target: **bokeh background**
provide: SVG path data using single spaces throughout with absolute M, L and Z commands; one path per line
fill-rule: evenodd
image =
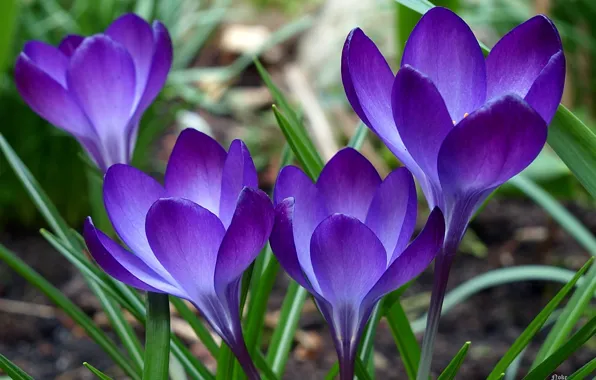
M 303 117 L 320 153 L 327 159 L 348 141 L 359 122 L 347 103 L 340 80 L 340 53 L 345 38 L 351 28 L 359 26 L 375 41 L 396 69 L 404 42 L 420 15 L 389 0 L 0 0 L 0 130 L 71 225 L 79 229 L 84 217 L 92 213 L 88 200 L 97 190 L 78 145 L 70 136 L 53 127 L 32 112 L 17 95 L 12 75 L 14 61 L 25 41 L 34 39 L 56 44 L 67 34 L 89 35 L 100 32 L 114 19 L 125 12 L 136 12 L 149 20 L 158 18 L 170 28 L 175 48 L 175 61 L 166 86 L 143 119 L 133 165 L 160 176 L 178 133 L 189 126 L 211 134 L 226 146 L 233 138 L 242 138 L 248 144 L 260 174 L 261 187 L 270 190 L 276 178 L 284 140 L 271 111 L 272 99 L 252 63 L 257 54 L 279 87 L 283 89 Z M 547 264 L 577 270 L 590 255 L 551 219 L 550 215 L 512 186 L 504 185 L 479 214 L 465 238 L 450 279 L 450 288 L 492 269 L 525 264 Z M 74 379 L 91 378 L 81 362 L 90 360 L 100 369 L 110 369 L 110 361 L 74 324 L 30 286 L 0 262 L 0 351 L 39 379 Z M 589 0 L 446 0 L 434 2 L 457 11 L 486 45 L 491 46 L 508 30 L 539 12 L 553 18 L 562 36 L 567 60 L 567 80 L 563 102 L 592 129 L 596 115 L 596 2 Z M 482 378 L 558 289 L 559 283 L 522 281 L 487 289 L 457 305 L 441 321 L 434 369 L 442 369 L 465 341 L 472 340 L 472 348 L 462 368 L 461 379 Z M 105 316 L 75 270 L 37 234 L 45 224 L 4 157 L 0 156 L 0 240 L 82 306 L 100 326 L 110 329 Z M 596 205 L 566 167 L 547 147 L 525 174 L 560 202 L 596 234 Z M 327 331 L 313 304 L 307 301 L 288 367 L 287 379 L 322 377 L 335 360 Z M 401 379 L 401 364 L 387 325 L 380 324 L 374 360 L 380 379 Z M 427 271 L 405 296 L 404 305 L 412 321 L 420 318 L 429 303 L 432 274 Z M 361 149 L 383 175 L 400 163 L 371 135 Z M 179 318 L 173 328 L 193 348 L 193 352 L 212 367 L 215 361 Z M 274 328 L 288 279 L 280 278 L 273 294 L 266 324 Z M 568 374 L 596 355 L 595 339 L 560 368 Z M 528 357 L 537 349 L 532 344 Z

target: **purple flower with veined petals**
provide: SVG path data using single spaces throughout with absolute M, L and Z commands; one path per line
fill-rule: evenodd
M 452 259 L 474 213 L 491 192 L 527 167 L 537 156 L 546 142 L 548 124 L 552 120 L 562 96 L 565 76 L 565 59 L 557 30 L 549 19 L 540 14 L 515 28 L 500 40 L 485 59 L 478 43 L 468 25 L 454 13 L 445 8 L 435 7 L 428 11 L 413 30 L 403 52 L 401 67 L 395 76 L 374 43 L 359 29 L 352 31 L 345 42 L 342 59 L 342 78 L 348 99 L 358 115 L 417 178 L 431 207 L 439 206 L 445 215 L 447 227 L 443 251 L 437 258 L 433 296 L 424 345 L 431 348 Z M 424 346 L 422 363 L 429 359 Z M 421 372 L 419 378 L 427 378 L 427 373 Z
M 91 254 L 102 269 L 115 279 L 142 290 L 171 294 L 188 300 L 196 306 L 213 328 L 230 347 L 251 379 L 258 379 L 259 375 L 248 354 L 242 335 L 239 308 L 240 287 L 242 274 L 256 257 L 269 238 L 274 219 L 273 207 L 268 196 L 258 188 L 256 169 L 245 144 L 235 139 L 227 153 L 215 140 L 197 130 L 187 129 L 178 138 L 167 167 L 164 187 L 151 177 L 128 165 L 118 164 L 109 168 L 104 179 L 104 201 L 108 215 L 117 234 L 133 253 L 122 247 L 96 228 L 90 219 L 85 222 L 84 237 Z
M 444 237 L 444 223 L 442 213 L 438 208 L 433 211 L 424 229 L 412 243 L 407 245 L 415 227 L 417 208 L 416 191 L 412 175 L 406 168 L 395 169 L 383 182 L 370 162 L 354 149 L 346 148 L 336 154 L 326 165 L 315 185 L 300 169 L 288 165 L 279 174 L 275 188 L 275 222 L 270 240 L 271 246 L 279 262 L 290 276 L 313 295 L 322 314 L 330 325 L 340 364 L 340 377 L 347 380 L 353 378 L 355 356 L 362 331 L 375 305 L 382 296 L 414 278 L 428 266 L 439 250 Z
M 39 41 L 31 41 L 26 43 L 16 62 L 14 75 L 17 89 L 27 104 L 38 114 L 52 124 L 71 134 L 77 139 L 100 169 L 104 171 L 113 164 L 130 162 L 137 136 L 139 123 L 142 115 L 163 87 L 172 63 L 172 45 L 168 31 L 161 22 L 154 22 L 152 26 L 135 14 L 126 14 L 114 21 L 104 33 L 86 37 L 72 35 L 65 37 L 57 48 Z

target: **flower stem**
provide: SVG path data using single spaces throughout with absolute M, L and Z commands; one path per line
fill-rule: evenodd
M 438 330 L 438 326 L 443 302 L 445 296 L 449 273 L 455 250 L 449 252 L 444 248 L 442 253 L 437 256 L 435 263 L 434 281 L 424 338 L 423 338 L 421 358 L 416 379 L 419 380 L 429 380 L 435 338 Z
M 169 301 L 167 294 L 149 292 L 147 295 L 147 317 L 144 368 L 142 380 L 168 380 L 170 348 L 170 324 Z
M 340 340 L 341 347 L 338 347 L 338 358 L 339 366 L 340 380 L 354 380 L 355 355 L 355 350 L 351 346 L 349 341 L 344 340 Z
M 243 340 L 234 346 L 234 353 L 237 359 L 245 374 L 249 380 L 260 380 L 261 378 L 259 372 L 253 362 L 251 358 L 247 348 Z

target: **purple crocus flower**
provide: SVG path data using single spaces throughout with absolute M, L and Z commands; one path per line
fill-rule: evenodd
M 271 246 L 279 262 L 290 276 L 313 295 L 322 314 L 330 326 L 340 365 L 340 378 L 353 379 L 355 357 L 362 331 L 375 305 L 383 295 L 397 288 L 421 273 L 431 262 L 439 250 L 444 237 L 444 223 L 442 213 L 438 208 L 433 211 L 424 229 L 412 243 L 407 245 L 415 227 L 417 208 L 416 192 L 412 174 L 405 168 L 395 169 L 383 182 L 369 161 L 354 149 L 346 148 L 339 152 L 327 163 L 315 185 L 300 169 L 289 165 L 280 172 L 276 183 L 274 195 L 276 205 L 275 222 L 270 240 Z
M 437 206 L 444 212 L 447 226 L 443 252 L 436 260 L 435 285 L 424 346 L 431 346 L 444 294 L 451 262 L 473 214 L 492 191 L 527 167 L 536 158 L 546 141 L 548 124 L 552 120 L 562 96 L 565 74 L 565 59 L 557 30 L 547 16 L 537 16 L 518 26 L 500 40 L 485 59 L 478 43 L 468 25 L 454 13 L 444 8 L 435 7 L 427 12 L 414 29 L 405 46 L 400 69 L 395 76 L 374 43 L 359 28 L 351 32 L 344 46 L 342 61 L 342 77 L 348 99 L 358 115 L 417 178 L 431 208 Z
M 248 354 L 242 335 L 239 308 L 241 276 L 266 243 L 274 221 L 274 211 L 269 197 L 257 187 L 257 174 L 251 157 L 243 142 L 235 139 L 227 153 L 215 140 L 196 130 L 186 129 L 178 138 L 167 167 L 164 187 L 151 177 L 128 165 L 118 164 L 109 168 L 104 178 L 104 201 L 108 215 L 117 234 L 130 250 L 125 249 L 96 228 L 90 219 L 85 222 L 84 237 L 91 254 L 102 269 L 117 280 L 139 289 L 152 292 L 168 293 L 192 302 L 235 354 L 249 377 L 255 379 L 260 377 Z
M 31 41 L 26 43 L 16 62 L 14 75 L 17 89 L 27 104 L 39 115 L 55 126 L 73 135 L 80 143 L 102 172 L 115 163 L 129 163 L 133 152 L 141 117 L 163 86 L 172 63 L 172 45 L 169 34 L 164 25 L 156 21 L 152 26 L 135 14 L 127 14 L 114 21 L 104 33 L 86 37 L 72 35 L 65 37 L 57 48 L 40 41 Z

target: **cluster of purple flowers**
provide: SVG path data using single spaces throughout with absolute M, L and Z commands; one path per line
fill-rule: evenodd
M 367 159 L 351 148 L 342 149 L 327 163 L 315 184 L 298 167 L 288 166 L 279 173 L 274 192 L 274 204 L 258 187 L 257 173 L 248 149 L 240 140 L 233 141 L 227 152 L 215 140 L 200 132 L 188 129 L 180 134 L 169 161 L 163 185 L 129 165 L 140 119 L 164 84 L 172 61 L 172 45 L 166 28 L 157 22 L 151 26 L 135 15 L 125 15 L 114 22 L 104 33 L 89 37 L 69 36 L 57 48 L 38 42 L 29 42 L 17 60 L 15 75 L 18 90 L 32 109 L 51 123 L 75 136 L 104 174 L 104 201 L 109 218 L 125 248 L 86 221 L 83 234 L 93 258 L 110 276 L 138 289 L 175 295 L 192 302 L 238 358 L 250 379 L 260 378 L 243 340 L 239 307 L 241 276 L 268 241 L 285 272 L 311 293 L 324 318 L 329 323 L 339 359 L 341 379 L 351 379 L 360 336 L 376 303 L 385 295 L 419 275 L 436 258 L 435 281 L 425 345 L 430 352 L 452 259 L 473 214 L 492 191 L 531 164 L 546 142 L 547 128 L 562 96 L 566 64 L 557 30 L 546 16 L 536 16 L 513 30 L 499 41 L 486 59 L 469 27 L 456 15 L 445 8 L 433 8 L 422 18 L 406 44 L 401 67 L 395 76 L 376 46 L 359 28 L 350 33 L 343 49 L 342 76 L 347 96 L 357 115 L 373 130 L 404 165 L 382 179 Z M 417 222 L 416 177 L 432 211 L 420 234 L 410 243 Z

